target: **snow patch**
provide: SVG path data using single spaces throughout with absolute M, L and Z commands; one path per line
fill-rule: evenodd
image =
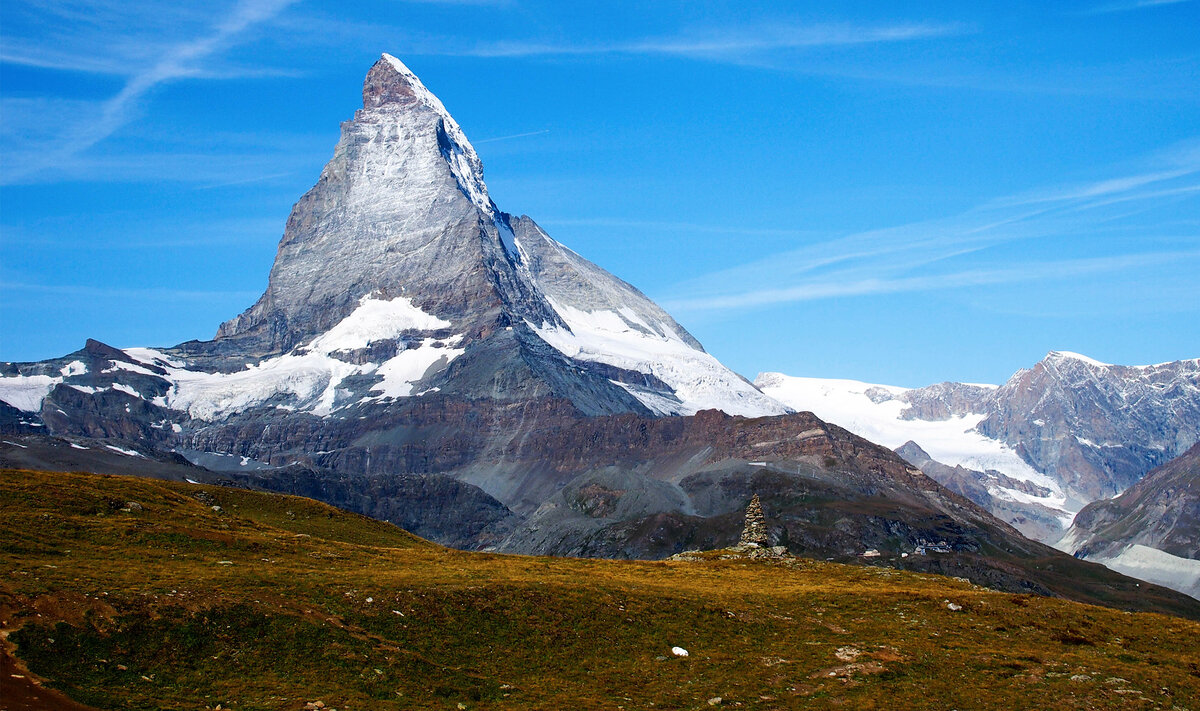
M 59 372 L 65 377 L 68 377 L 86 374 L 88 371 L 86 364 L 79 360 L 75 360 L 65 365 Z
M 209 421 L 257 406 L 273 399 L 281 400 L 278 405 L 286 410 L 295 403 L 318 415 L 329 414 L 336 392 L 336 386 L 347 376 L 367 371 L 373 365 L 357 366 L 320 354 L 295 355 L 288 354 L 264 361 L 245 370 L 227 374 L 176 370 L 170 374 L 175 387 L 166 397 L 167 407 L 188 411 L 192 417 Z
M 101 373 L 113 373 L 117 371 L 126 371 L 154 377 L 161 377 L 161 375 L 141 365 L 117 360 L 119 361 L 112 361 L 112 367 L 104 369 Z
M 113 390 L 123 392 L 139 399 L 146 399 L 138 391 L 131 387 L 120 383 L 113 383 L 112 388 Z
M 1131 544 L 1123 549 L 1115 556 L 1104 556 L 1088 557 L 1088 561 L 1100 563 L 1117 572 L 1170 588 L 1200 600 L 1200 561 L 1173 555 L 1155 548 L 1139 544 Z
M 369 295 L 363 297 L 355 310 L 327 332 L 315 338 L 304 350 L 327 355 L 340 350 L 352 350 L 365 348 L 373 342 L 397 338 L 407 331 L 431 331 L 450 327 L 451 323 L 425 312 L 414 305 L 409 297 L 400 297 L 390 300 L 380 300 Z
M 586 311 L 546 298 L 568 327 L 528 324 L 549 345 L 572 359 L 602 363 L 626 370 L 653 375 L 671 388 L 679 402 L 672 402 L 660 393 L 617 382 L 656 414 L 690 415 L 700 410 L 714 408 L 732 415 L 757 416 L 780 414 L 785 410 L 728 369 L 710 354 L 694 348 L 665 323 L 648 324 L 629 309 L 623 309 L 624 313 L 611 310 Z
M 1068 351 L 1050 351 L 1045 358 L 1050 359 L 1066 359 L 1079 361 L 1095 367 L 1112 367 L 1112 364 L 1102 362 L 1081 354 Z
M 63 377 L 58 377 L 46 375 L 26 375 L 0 377 L 0 400 L 20 410 L 28 412 L 37 412 L 41 410 L 43 400 L 55 386 L 63 381 Z
M 158 350 L 147 348 L 136 347 L 123 349 L 124 353 L 134 359 L 144 364 L 153 365 L 160 367 L 164 367 L 179 368 L 184 367 L 184 363 L 170 357 Z
M 144 455 L 134 450 L 123 448 L 115 445 L 107 444 L 103 446 L 106 448 L 124 455 L 141 458 L 146 458 Z
M 418 347 L 403 350 L 381 365 L 373 363 L 358 364 L 345 362 L 336 357 L 337 352 L 364 348 L 377 341 L 395 339 L 406 333 L 440 330 L 451 326 L 450 322 L 422 311 L 407 297 L 384 300 L 366 296 L 354 311 L 328 331 L 293 352 L 248 365 L 245 370 L 229 373 L 209 373 L 189 370 L 156 358 L 160 366 L 167 368 L 173 386 L 167 396 L 153 400 L 162 406 L 186 411 L 194 418 L 210 421 L 268 403 L 284 409 L 299 410 L 326 417 L 336 409 L 335 401 L 347 392 L 339 387 L 347 377 L 377 373 L 385 379 L 372 390 L 383 390 L 381 397 L 402 397 L 410 394 L 411 386 L 439 362 L 446 364 L 462 353 L 463 349 L 436 347 L 435 343 L 457 344 L 463 337 L 457 336 L 441 341 L 427 337 Z
M 682 404 L 679 399 L 664 394 L 657 391 L 643 388 L 638 388 L 630 384 L 612 380 L 608 382 L 625 390 L 657 416 L 670 416 L 680 413 Z
M 422 379 L 427 372 L 436 365 L 440 365 L 439 370 L 463 353 L 465 349 L 434 346 L 438 341 L 432 338 L 426 338 L 419 347 L 407 349 L 380 365 L 376 373 L 383 377 L 383 381 L 372 387 L 371 392 L 380 394 L 372 399 L 396 398 L 411 396 L 413 385 Z M 452 342 L 457 343 L 461 341 L 461 337 L 456 337 Z

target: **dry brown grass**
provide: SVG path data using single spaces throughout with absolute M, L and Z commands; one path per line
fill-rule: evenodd
M 761 562 L 707 555 L 702 562 L 622 562 L 476 554 L 443 549 L 385 524 L 299 498 L 120 477 L 9 471 L 0 473 L 0 510 L 6 523 L 0 538 L 0 619 L 32 670 L 80 701 L 102 708 L 301 708 L 312 700 L 340 709 L 426 709 L 711 708 L 708 700 L 745 708 L 1080 708 L 1193 708 L 1200 695 L 1200 624 L 1174 617 L 1127 613 L 1053 599 L 995 593 L 949 578 L 803 560 Z M 688 649 L 686 659 L 671 655 L 672 645 Z

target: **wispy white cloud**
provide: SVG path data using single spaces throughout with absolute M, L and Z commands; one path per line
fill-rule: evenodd
M 239 151 L 236 146 L 219 145 L 214 141 L 213 151 L 207 152 L 195 146 L 167 146 L 157 150 L 83 151 L 37 171 L 17 172 L 17 165 L 4 167 L 11 172 L 0 175 L 0 184 L 33 184 L 99 181 L 111 184 L 127 182 L 171 182 L 195 184 L 200 188 L 277 180 L 290 175 L 319 171 L 320 160 L 304 150 L 261 147 Z M 35 147 L 17 151 L 6 150 L 3 154 L 6 164 L 44 159 Z
M 198 186 L 194 189 L 201 190 L 206 190 L 264 182 L 292 175 L 290 172 L 280 172 L 264 175 L 259 175 L 211 183 Z
M 469 46 L 431 46 L 417 49 L 412 53 L 419 54 L 484 57 L 516 57 L 620 54 L 635 55 L 664 55 L 711 59 L 730 59 L 770 51 L 902 42 L 961 34 L 967 29 L 958 24 L 912 23 L 876 26 L 860 26 L 845 24 L 802 25 L 781 23 L 748 28 L 726 28 L 623 41 L 601 42 L 549 42 L 534 40 L 506 40 Z
M 1129 0 L 1122 2 L 1117 2 L 1100 5 L 1087 10 L 1085 14 L 1105 14 L 1119 12 L 1123 12 L 1170 5 L 1176 5 L 1192 1 L 1190 0 Z
M 297 0 L 240 0 L 227 15 L 221 18 L 199 37 L 178 42 L 161 49 L 158 55 L 128 76 L 122 88 L 113 96 L 97 105 L 95 113 L 67 125 L 59 138 L 49 145 L 28 146 L 18 161 L 5 161 L 11 164 L 3 177 L 4 182 L 18 182 L 49 167 L 61 166 L 114 133 L 132 119 L 142 99 L 157 86 L 184 78 L 204 77 L 207 72 L 204 62 L 229 46 L 250 28 L 273 17 Z
M 1186 260 L 1200 260 L 1200 250 L 1186 251 L 1141 253 L 1105 257 L 1029 262 L 1016 266 L 997 268 L 978 268 L 927 275 L 900 277 L 869 277 L 847 280 L 843 278 L 816 281 L 784 288 L 755 290 L 731 295 L 667 301 L 664 305 L 669 309 L 684 311 L 708 311 L 758 307 L 827 298 L 952 289 L 1053 279 L 1062 279 L 1085 275 L 1128 270 Z
M 844 296 L 956 289 L 1071 277 L 1200 259 L 1200 236 L 1193 229 L 1176 238 L 1179 212 L 1163 208 L 1200 195 L 1200 185 L 1180 182 L 1200 171 L 1200 164 L 1179 167 L 1184 150 L 1165 161 L 1173 166 L 1172 170 L 1153 169 L 1076 186 L 1060 187 L 994 200 L 955 216 L 850 235 L 814 244 L 685 282 L 667 291 L 663 306 L 683 314 L 725 311 Z M 1083 236 L 1093 242 L 1101 235 L 1120 233 L 1120 222 L 1130 215 L 1157 210 L 1165 214 L 1161 225 L 1153 220 L 1139 222 L 1137 232 L 1146 247 L 1102 256 L 1056 254 L 1044 245 Z M 985 256 L 986 250 L 1022 240 L 1042 246 L 1025 256 L 999 263 Z M 1163 249 L 1161 245 L 1172 241 L 1184 248 Z
M 46 217 L 31 225 L 0 224 L 0 264 L 3 264 L 3 248 L 12 250 L 11 254 L 28 249 L 46 250 L 51 252 L 68 251 L 72 253 L 101 252 L 110 253 L 123 250 L 187 250 L 198 247 L 209 248 L 216 246 L 242 249 L 274 244 L 282 229 L 283 216 L 215 218 L 207 215 L 201 220 L 186 220 L 174 215 L 167 219 L 158 219 L 134 212 L 119 211 L 83 215 Z
M 1043 191 L 996 200 L 996 205 L 1031 205 L 1083 200 L 1123 194 L 1127 195 L 1134 189 L 1166 181 L 1200 172 L 1200 159 L 1191 164 L 1170 170 L 1118 177 L 1072 186 L 1054 191 Z
M 5 5 L 5 30 L 0 36 L 0 62 L 10 64 L 88 73 L 131 76 L 166 53 L 183 37 L 196 37 L 211 30 L 213 11 L 211 5 L 196 3 L 150 3 L 140 0 L 8 0 Z

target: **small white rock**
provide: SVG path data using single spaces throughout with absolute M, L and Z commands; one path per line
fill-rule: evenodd
M 962 610 L 962 606 L 952 602 L 948 602 L 946 605 L 947 608 L 952 611 L 958 611 Z
M 685 649 L 681 647 L 676 646 L 671 649 L 673 655 L 680 657 L 689 657 L 689 652 Z

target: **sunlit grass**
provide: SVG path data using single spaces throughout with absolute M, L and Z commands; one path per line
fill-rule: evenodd
M 1163 615 L 1127 613 L 1054 599 L 994 593 L 955 579 L 797 559 L 761 562 L 709 554 L 700 562 L 626 562 L 477 554 L 444 549 L 383 523 L 294 497 L 121 477 L 8 471 L 1 474 L 0 617 L 32 671 L 81 701 L 103 708 L 299 708 L 316 699 L 333 708 L 709 708 L 710 699 L 745 708 L 1192 708 L 1200 693 L 1200 624 Z M 671 654 L 673 645 L 689 650 L 687 658 Z

